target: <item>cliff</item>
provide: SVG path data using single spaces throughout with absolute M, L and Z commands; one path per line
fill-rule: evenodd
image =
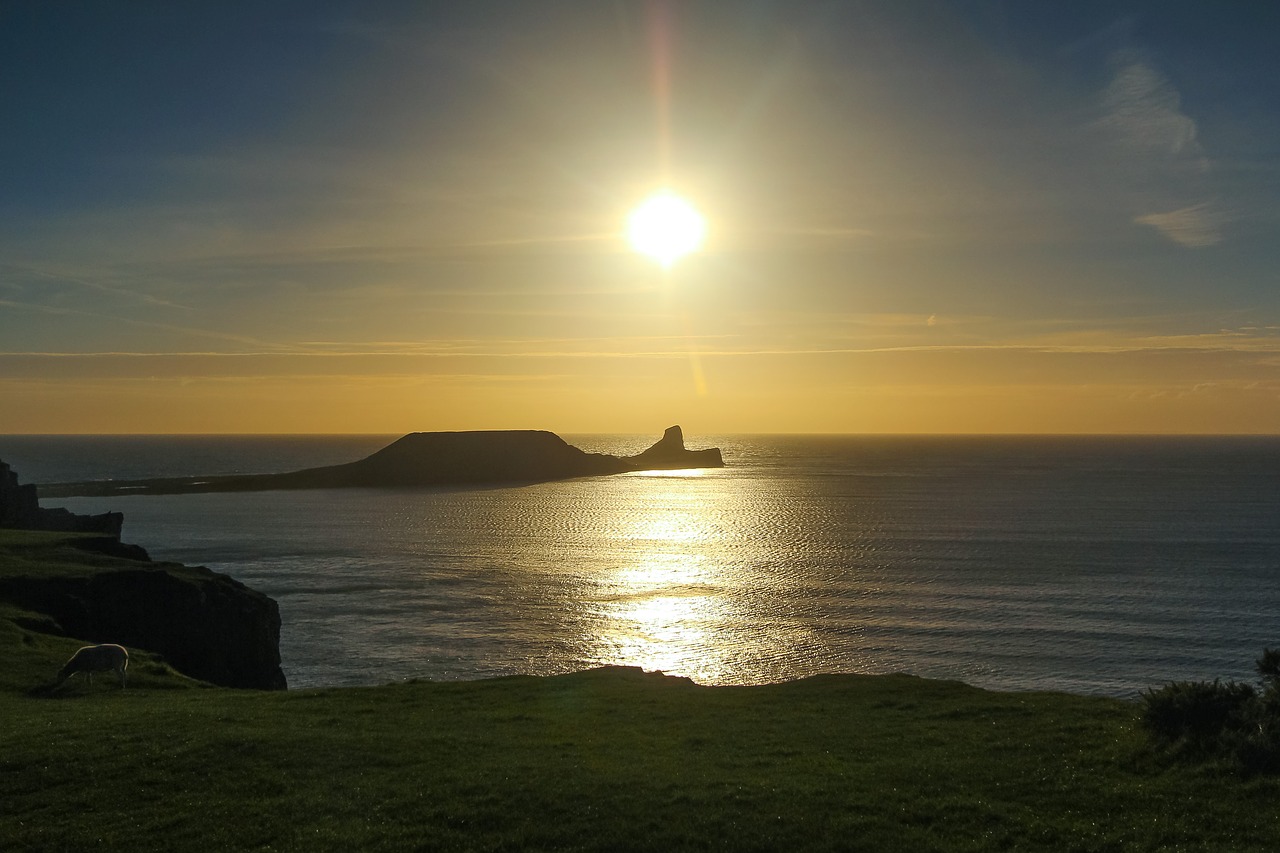
M 724 467 L 720 449 L 687 450 L 680 427 L 673 426 L 652 446 L 638 455 L 627 457 L 587 453 L 548 431 L 480 431 L 412 433 L 357 462 L 278 474 L 179 478 L 61 484 L 41 487 L 47 495 L 60 496 L 82 495 L 155 494 L 326 488 L 467 486 L 499 484 L 523 484 L 644 470 Z
M 279 657 L 280 618 L 276 602 L 231 578 L 202 567 L 150 562 L 142 550 L 110 540 L 29 532 L 7 532 L 0 540 L 0 602 L 48 618 L 37 623 L 27 619 L 28 627 L 90 643 L 110 642 L 155 652 L 183 674 L 221 686 L 264 689 L 284 689 L 286 684 Z
M 0 579 L 0 598 L 52 618 L 66 635 L 91 643 L 112 642 L 157 652 L 182 673 L 223 687 L 285 689 L 286 683 L 278 652 L 280 620 L 276 602 L 227 577 L 202 568 L 161 565 L 146 568 L 100 572 L 80 577 L 39 578 L 21 577 Z
M 31 484 L 20 484 L 16 473 L 7 464 L 0 460 L 0 528 L 70 532 L 85 532 L 105 534 L 119 539 L 124 516 L 120 513 L 112 512 L 92 516 L 74 514 L 63 508 L 40 508 L 36 486 Z
M 119 512 L 88 516 L 39 507 L 35 485 L 21 485 L 7 464 L 0 462 L 0 528 L 9 528 L 0 539 L 0 605 L 6 604 L 47 617 L 39 622 L 41 629 L 89 643 L 110 642 L 160 653 L 176 669 L 189 676 L 223 686 L 282 690 L 286 685 L 279 654 L 280 615 L 274 600 L 208 568 L 152 562 L 144 549 L 118 541 L 124 516 Z

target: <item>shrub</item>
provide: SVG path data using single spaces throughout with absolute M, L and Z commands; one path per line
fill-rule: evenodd
M 1269 687 L 1274 688 L 1280 680 L 1280 650 L 1269 649 L 1264 649 L 1263 655 L 1255 663 L 1258 674 Z
M 1193 744 L 1200 744 L 1216 737 L 1225 729 L 1237 728 L 1242 725 L 1249 705 L 1256 697 L 1256 692 L 1251 685 L 1216 680 L 1212 682 L 1176 682 L 1144 694 L 1145 706 L 1143 718 L 1144 724 L 1155 737 L 1170 743 L 1185 740 Z
M 1256 663 L 1261 680 L 1261 691 L 1250 684 L 1216 680 L 1212 682 L 1177 682 L 1144 693 L 1143 725 L 1158 744 L 1181 756 L 1197 759 L 1226 759 L 1246 773 L 1272 773 L 1280 771 L 1280 651 L 1266 649 Z

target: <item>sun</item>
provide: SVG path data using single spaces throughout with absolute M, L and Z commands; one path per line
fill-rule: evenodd
M 670 268 L 675 261 L 695 250 L 701 245 L 706 233 L 706 220 L 688 201 L 668 191 L 662 191 L 648 198 L 632 211 L 628 221 L 627 234 L 633 249 L 658 261 L 664 268 Z

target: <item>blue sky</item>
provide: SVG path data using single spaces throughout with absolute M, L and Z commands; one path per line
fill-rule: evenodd
M 678 420 L 694 431 L 967 432 L 1273 432 L 1280 421 L 1280 70 L 1272 42 L 1280 16 L 1275 4 L 950 2 L 650 3 L 13 3 L 0 7 L 0 157 L 0 395 L 0 432 L 374 432 L 497 427 L 646 432 Z M 629 210 L 658 188 L 672 187 L 701 207 L 710 227 L 706 248 L 666 273 L 628 250 L 621 231 Z

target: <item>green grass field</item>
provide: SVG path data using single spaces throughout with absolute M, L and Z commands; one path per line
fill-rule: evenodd
M 38 618 L 8 608 L 0 621 L 0 850 L 815 850 L 1275 850 L 1280 833 L 1280 782 L 1266 778 L 1243 780 L 1221 767 L 1172 765 L 1152 754 L 1138 725 L 1138 704 L 1057 694 L 992 693 L 954 683 L 895 676 L 829 676 L 765 687 L 713 688 L 634 670 L 600 670 L 558 677 L 261 693 L 202 687 L 135 651 L 129 690 L 100 677 L 90 688 L 75 681 L 47 695 L 41 689 L 79 642 L 41 633 Z M 74 570 L 77 554 L 34 534 L 0 534 L 0 573 Z

